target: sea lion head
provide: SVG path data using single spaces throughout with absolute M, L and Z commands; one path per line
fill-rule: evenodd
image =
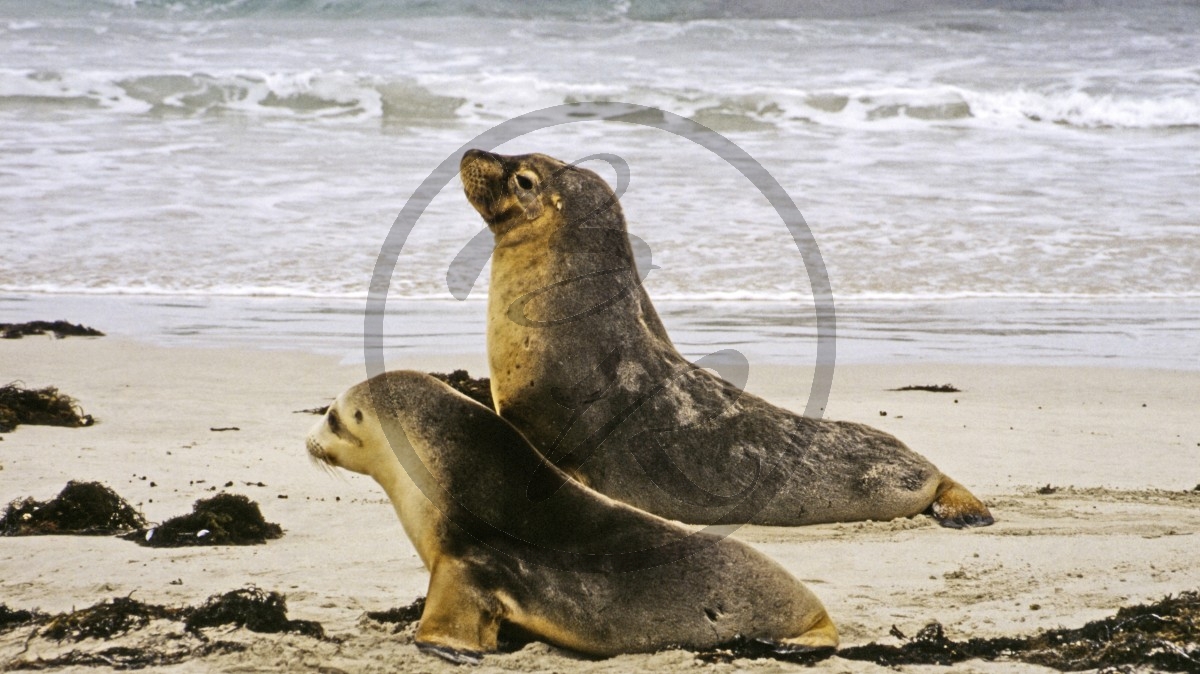
M 370 390 L 364 383 L 353 387 L 344 392 L 330 405 L 321 419 L 310 430 L 306 439 L 306 445 L 310 458 L 324 466 L 342 468 L 353 472 L 370 475 L 379 462 L 388 460 L 391 450 L 371 401 Z
M 544 235 L 566 226 L 583 226 L 624 229 L 624 223 L 617 197 L 603 179 L 596 173 L 542 154 L 506 156 L 473 149 L 465 153 L 459 166 L 467 198 L 498 237 L 515 230 L 537 230 Z

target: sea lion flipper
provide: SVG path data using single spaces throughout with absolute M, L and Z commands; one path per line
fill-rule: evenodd
M 932 504 L 929 508 L 929 512 L 941 526 L 957 529 L 990 525 L 994 523 L 994 519 L 987 507 L 964 487 L 948 477 L 944 477 Z
M 785 650 L 796 652 L 816 652 L 831 651 L 839 645 L 839 637 L 836 627 L 830 617 L 822 610 L 821 615 L 811 627 L 800 635 L 780 641 L 780 646 Z
M 460 560 L 444 557 L 438 560 L 432 571 L 425 605 L 414 640 L 420 650 L 458 664 L 477 664 L 482 658 L 482 653 L 496 651 L 500 619 L 489 607 L 491 602 L 477 590 L 481 585 L 471 577 L 469 567 Z
M 417 643 L 418 650 L 423 653 L 435 656 L 457 665 L 473 665 L 480 664 L 482 660 L 483 654 L 476 651 L 464 651 L 438 645 L 422 643 Z

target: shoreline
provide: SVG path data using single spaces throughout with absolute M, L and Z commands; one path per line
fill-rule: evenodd
M 1011 635 L 1082 623 L 1112 614 L 1118 607 L 1200 587 L 1191 535 L 1200 529 L 1200 440 L 1190 423 L 1192 394 L 1200 388 L 1200 373 L 1137 369 L 967 365 L 895 364 L 838 366 L 827 411 L 830 418 L 861 421 L 895 434 L 990 503 L 998 524 L 968 532 L 940 529 L 928 518 L 791 528 L 741 527 L 734 535 L 767 553 L 808 584 L 830 610 L 847 646 L 888 641 L 892 624 L 910 636 L 931 620 L 940 621 L 953 639 Z M 283 539 L 249 547 L 150 549 L 112 538 L 50 536 L 0 539 L 0 591 L 9 607 L 64 611 L 132 593 L 143 602 L 184 605 L 249 584 L 286 594 L 291 618 L 321 621 L 328 633 L 348 640 L 338 648 L 296 635 L 275 636 L 237 630 L 222 635 L 250 645 L 246 652 L 211 655 L 183 667 L 274 666 L 286 660 L 368 671 L 404 664 L 430 671 L 458 671 L 418 654 L 403 636 L 364 622 L 363 613 L 403 606 L 425 593 L 427 577 L 382 491 L 368 479 L 340 471 L 335 478 L 309 464 L 301 438 L 317 417 L 296 412 L 323 404 L 366 373 L 331 356 L 278 350 L 157 346 L 121 338 L 28 338 L 0 343 L 6 377 L 33 387 L 56 386 L 97 418 L 96 426 L 73 429 L 22 425 L 0 442 L 0 499 L 53 497 L 69 479 L 104 481 L 155 522 L 189 511 L 194 501 L 220 491 L 245 494 L 286 531 Z M 590 662 L 541 643 L 510 654 L 492 655 L 484 660 L 485 671 L 541 671 L 551 669 L 676 671 L 696 667 L 693 655 L 675 651 Z M 803 409 L 809 371 L 801 367 L 752 368 L 748 389 L 792 409 Z M 20 628 L 0 635 L 0 661 L 9 661 L 28 646 L 27 656 L 109 644 L 47 644 Z M 481 376 L 483 353 L 473 356 L 413 356 L 403 366 L 442 372 L 461 367 Z M 883 672 L 882 666 L 833 658 L 815 666 L 814 671 Z M 794 666 L 767 660 L 739 660 L 716 670 L 778 671 Z M 1029 671 L 1028 664 L 969 662 L 952 671 Z M 960 393 L 896 392 L 899 386 L 948 383 L 963 389 Z M 136 631 L 111 643 L 125 644 L 160 638 Z
M 835 301 L 836 326 L 831 335 L 818 332 L 812 301 L 655 301 L 659 314 L 681 353 L 692 360 L 720 349 L 737 348 L 755 365 L 796 365 L 816 362 L 818 337 L 834 339 L 836 365 L 880 364 L 962 364 L 1105 367 L 1200 371 L 1191 335 L 1200 333 L 1200 297 L 1168 299 L 983 297 L 909 301 L 852 299 Z M 0 297 L 0 322 L 64 319 L 93 326 L 115 337 L 136 339 L 163 346 L 285 349 L 336 356 L 347 362 L 363 362 L 365 299 L 175 295 L 109 295 L 23 294 Z M 468 300 L 390 298 L 377 342 L 388 360 L 445 353 L 480 354 L 486 327 L 486 304 L 481 295 Z

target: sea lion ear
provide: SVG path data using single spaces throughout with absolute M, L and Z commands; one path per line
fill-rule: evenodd
M 543 209 L 541 201 L 537 192 L 533 191 L 519 193 L 517 196 L 519 202 L 524 210 L 527 220 L 534 220 L 542 215 Z
M 561 212 L 564 208 L 562 197 L 556 194 L 552 196 L 552 202 L 555 209 Z

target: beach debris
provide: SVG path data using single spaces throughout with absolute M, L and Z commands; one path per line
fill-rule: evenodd
M 324 415 L 328 411 L 329 405 L 327 405 L 311 408 L 293 411 L 293 413 L 303 414 Z
M 240 431 L 240 427 L 232 426 L 230 427 L 210 427 L 210 431 L 213 432 Z
M 57 615 L 49 619 L 37 633 L 41 636 L 58 641 L 69 640 L 77 642 L 90 638 L 105 640 L 143 628 L 155 619 L 179 619 L 182 610 L 144 603 L 129 597 L 117 597 L 83 609 Z
M 425 597 L 417 597 L 417 598 L 407 606 L 380 611 L 369 611 L 365 614 L 369 619 L 379 622 L 394 624 L 393 632 L 401 632 L 410 625 L 418 622 L 424 610 L 425 604 Z
M 942 625 L 932 622 L 900 646 L 872 644 L 839 650 L 836 655 L 846 659 L 871 661 L 887 667 L 909 664 L 949 665 L 971 659 L 1018 661 L 1066 671 L 1074 671 L 1116 667 L 1146 667 L 1161 671 L 1200 672 L 1200 592 L 1188 591 L 1175 596 L 1168 596 L 1157 602 L 1121 608 L 1114 616 L 1087 623 L 1082 628 L 1049 630 L 1027 637 L 1004 637 L 957 642 L 946 637 Z
M 7 339 L 19 339 L 26 336 L 43 335 L 49 332 L 56 338 L 63 338 L 69 336 L 104 336 L 104 332 L 78 324 L 72 324 L 63 320 L 56 321 L 34 321 L 22 323 L 0 323 L 0 338 Z
M 149 667 L 174 665 L 184 661 L 213 654 L 241 652 L 249 648 L 246 644 L 219 640 L 201 643 L 194 647 L 184 647 L 167 650 L 153 647 L 115 646 L 96 651 L 73 650 L 51 658 L 37 658 L 33 660 L 17 660 L 6 664 L 6 668 L 13 671 L 55 669 L 76 666 L 108 667 L 114 670 L 131 670 Z
M 1040 495 L 1046 495 L 1053 494 L 1059 491 L 1059 487 L 1052 486 L 1052 485 L 1048 483 L 1043 486 L 1036 489 L 1036 493 Z
M 40 623 L 48 619 L 49 616 L 36 610 L 13 609 L 9 608 L 6 604 L 0 603 L 0 633 L 1 633 L 22 625 Z
M 204 604 L 189 611 L 185 621 L 186 629 L 192 633 L 204 628 L 231 624 L 257 632 L 266 633 L 292 632 L 320 639 L 325 637 L 323 627 L 317 621 L 288 619 L 285 596 L 277 592 L 268 592 L 255 587 L 248 587 L 218 595 L 213 595 Z
M 283 531 L 279 525 L 265 520 L 257 503 L 242 495 L 223 492 L 212 497 L 195 501 L 193 512 L 169 519 L 154 527 L 143 527 L 123 537 L 149 547 L 180 547 L 204 545 L 246 545 L 259 544 L 282 537 Z
M 457 391 L 494 410 L 495 406 L 491 394 L 489 378 L 471 378 L 468 371 L 459 369 L 448 374 L 440 373 L 429 373 L 435 378 L 440 380 L 449 385 Z
M 324 639 L 324 628 L 316 621 L 288 619 L 284 594 L 249 586 L 236 590 L 211 596 L 200 606 L 170 607 L 145 603 L 128 596 L 112 598 L 82 609 L 50 616 L 33 611 L 15 611 L 0 603 L 0 616 L 13 616 L 6 624 L 40 623 L 37 636 L 58 641 L 69 640 L 78 642 L 90 638 L 106 640 L 144 628 L 153 620 L 168 620 L 182 623 L 188 632 L 195 633 L 204 628 L 232 625 L 263 633 L 291 632 Z
M 70 481 L 53 500 L 41 502 L 31 498 L 17 499 L 9 504 L 0 520 L 0 536 L 18 536 L 63 534 L 86 535 L 111 535 L 145 527 L 145 518 L 127 502 L 108 487 L 98 482 L 82 482 Z
M 139 631 L 156 619 L 182 623 L 185 633 L 166 640 L 155 638 L 142 644 L 126 644 L 93 650 L 74 650 L 51 658 L 21 659 L 0 663 L 1 670 L 36 670 L 64 668 L 72 665 L 109 667 L 118 670 L 169 665 L 214 654 L 240 652 L 249 648 L 249 644 L 210 639 L 199 631 L 205 628 L 231 625 L 262 633 L 294 633 L 326 640 L 323 627 L 316 621 L 288 619 L 284 595 L 251 586 L 222 594 L 212 595 L 200 606 L 169 607 L 144 603 L 129 597 L 117 597 L 86 608 L 50 617 L 35 611 L 14 611 L 0 603 L 0 632 L 8 625 L 40 624 L 31 635 L 53 640 L 78 642 L 95 638 L 97 646 L 106 646 L 109 640 Z
M 84 413 L 75 399 L 59 392 L 56 387 L 47 387 L 39 389 L 28 389 L 15 382 L 0 387 L 0 433 L 11 432 L 20 424 L 72 427 L 86 427 L 94 424 L 94 418 Z
M 893 392 L 914 391 L 920 391 L 938 393 L 947 393 L 962 392 L 950 383 L 939 385 L 909 385 L 888 390 Z
M 753 639 L 739 636 L 734 639 L 707 650 L 696 652 L 696 659 L 711 664 L 720 664 L 731 663 L 737 659 L 772 659 L 802 665 L 810 665 L 826 659 L 837 652 L 833 647 L 817 648 L 794 646 L 762 639 Z

